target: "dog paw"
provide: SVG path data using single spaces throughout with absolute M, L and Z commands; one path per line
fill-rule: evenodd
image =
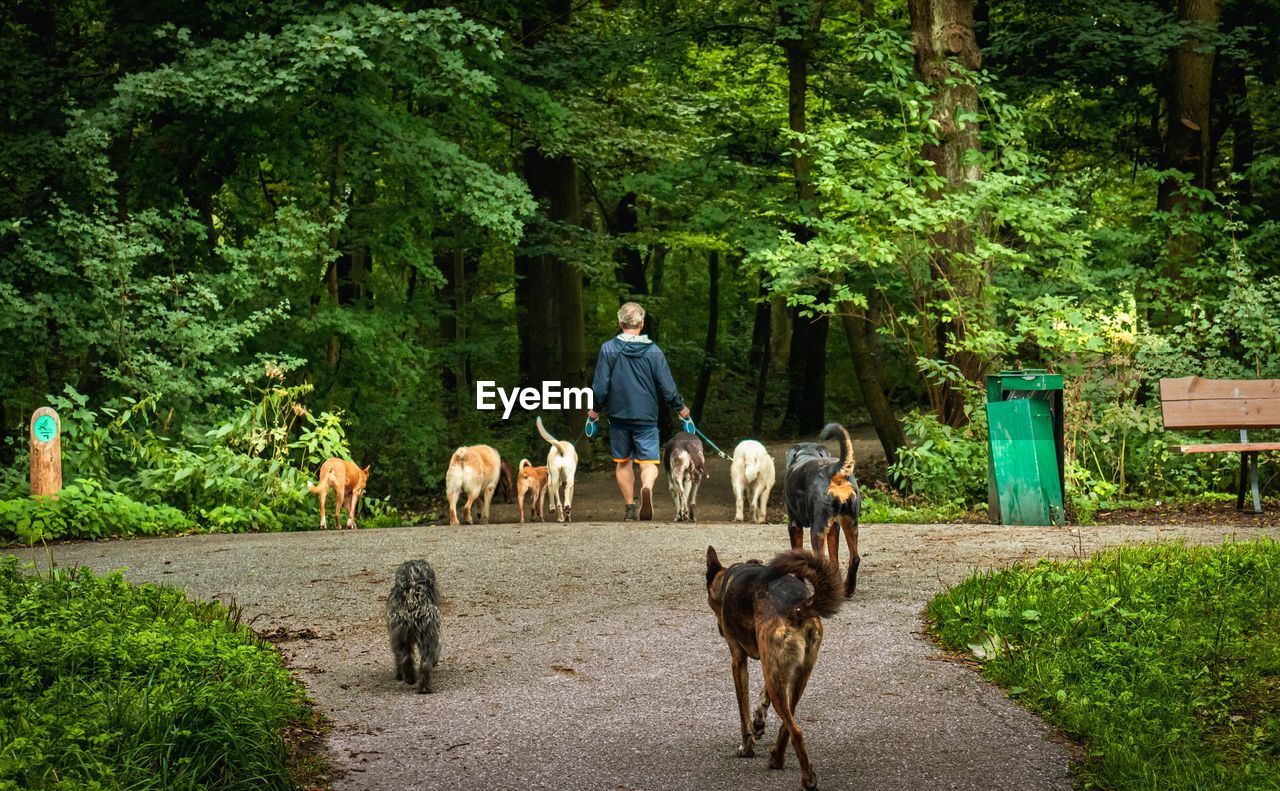
M 780 770 L 784 768 L 785 764 L 785 752 L 780 753 L 776 751 L 771 751 L 768 766 L 769 770 Z
M 757 741 L 763 738 L 765 731 L 766 724 L 764 718 L 752 719 L 752 728 L 754 737 Z
M 746 758 L 754 757 L 755 754 L 752 745 L 744 744 L 739 747 L 737 751 L 737 757 Z

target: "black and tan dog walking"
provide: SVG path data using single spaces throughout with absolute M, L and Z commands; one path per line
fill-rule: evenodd
M 850 556 L 844 591 L 846 597 L 851 596 L 855 589 L 860 557 L 858 550 L 858 534 L 862 500 L 855 476 L 855 461 L 853 445 L 848 431 L 838 423 L 830 423 L 821 431 L 820 440 L 839 439 L 840 458 L 833 457 L 819 443 L 800 443 L 787 451 L 787 469 L 783 490 L 787 513 L 790 544 L 794 550 L 802 546 L 804 528 L 809 527 L 812 550 L 820 556 L 828 556 L 838 565 L 839 547 L 839 532 L 834 528 L 837 523 L 845 536 Z
M 783 768 L 788 740 L 794 745 L 805 789 L 817 789 L 817 782 L 803 735 L 795 719 L 795 710 L 817 660 L 823 636 L 823 618 L 836 614 L 842 602 L 839 573 L 835 564 L 806 550 L 795 549 L 779 554 L 767 565 L 754 560 L 723 567 L 713 547 L 708 546 L 706 575 L 708 602 L 717 619 L 719 630 L 729 647 L 741 729 L 740 758 L 754 755 L 753 743 L 764 735 L 766 711 L 770 703 L 783 722 L 770 757 L 769 768 Z M 761 661 L 765 688 L 753 716 L 749 717 L 748 658 Z

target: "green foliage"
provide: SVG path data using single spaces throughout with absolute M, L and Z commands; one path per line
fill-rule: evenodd
M 26 576 L 13 556 L 0 560 L 0 741 L 0 787 L 18 789 L 127 788 L 293 788 L 282 730 L 311 720 L 302 687 L 285 668 L 279 654 L 217 603 L 190 603 L 178 589 L 129 584 L 118 574 L 97 578 L 86 569 L 56 570 L 45 576 Z
M 28 545 L 47 540 L 165 535 L 193 531 L 197 523 L 178 509 L 165 505 L 152 505 L 136 501 L 123 494 L 104 489 L 100 483 L 90 479 L 78 479 L 74 484 L 65 487 L 57 498 L 39 497 L 0 500 L 0 543 L 20 542 Z
M 976 419 L 960 429 L 945 425 L 933 414 L 914 412 L 904 417 L 904 429 L 911 446 L 902 449 L 898 463 L 890 468 L 889 473 L 906 489 L 929 505 L 960 510 L 974 503 L 985 502 L 987 486 L 987 445 L 985 415 L 981 412 L 974 413 Z
M 64 466 L 75 482 L 54 499 L 25 497 L 26 482 L 10 476 L 7 480 L 8 499 L 0 499 L 0 539 L 30 544 L 43 540 L 169 534 L 192 531 L 225 532 L 304 530 L 318 525 L 317 500 L 308 489 L 320 464 L 329 457 L 350 458 L 341 415 L 326 411 L 314 416 L 301 401 L 312 391 L 311 385 L 285 386 L 283 371 L 273 363 L 267 367 L 266 385 L 254 389 L 258 400 L 243 403 L 242 410 L 213 429 L 178 445 L 156 430 L 160 404 L 155 396 L 92 410 L 86 397 L 68 386 L 64 396 L 49 399 L 64 417 Z M 363 497 L 361 526 L 378 527 L 400 524 L 399 513 L 384 499 Z
M 954 650 L 967 651 L 982 664 L 983 674 L 1085 746 L 1086 756 L 1080 769 L 1085 787 L 1126 788 L 1270 788 L 1280 784 L 1280 767 L 1275 748 L 1280 735 L 1280 701 L 1274 680 L 1280 672 L 1280 591 L 1275 584 L 1280 567 L 1280 544 L 1264 540 L 1207 548 L 1170 545 L 1105 550 L 1087 561 L 1041 562 L 977 574 L 934 598 L 926 610 L 941 643 Z
M 589 347 L 610 334 L 618 298 L 642 294 L 686 396 L 704 365 L 711 373 L 708 415 L 696 417 L 716 435 L 744 435 L 755 410 L 757 301 L 812 315 L 857 314 L 870 322 L 872 353 L 897 413 L 933 413 L 955 427 L 982 411 L 971 390 L 985 372 L 1020 361 L 1068 374 L 1069 493 L 1079 518 L 1123 497 L 1158 497 L 1230 486 L 1227 456 L 1180 457 L 1157 426 L 1151 392 L 1161 375 L 1280 376 L 1280 170 L 1276 49 L 1280 29 L 1268 15 L 1228 3 L 1215 30 L 1179 21 L 1170 4 L 1144 0 L 1066 4 L 1003 0 L 982 5 L 982 71 L 954 71 L 946 90 L 974 94 L 973 109 L 942 117 L 915 61 L 908 16 L 899 4 L 864 17 L 866 4 L 578 4 L 561 16 L 542 4 L 464 4 L 415 10 L 392 3 L 152 3 L 136 6 L 89 1 L 39 5 L 0 20 L 0 94 L 8 99 L 0 128 L 0 421 L 5 463 L 22 451 L 24 417 L 54 392 L 67 415 L 69 480 L 81 477 L 146 504 L 170 503 L 207 529 L 291 529 L 305 524 L 299 483 L 324 452 L 375 463 L 370 493 L 401 503 L 437 493 L 452 448 L 487 441 L 518 457 L 539 446 L 528 425 L 502 424 L 471 409 L 475 379 L 521 377 L 518 325 L 533 311 L 517 262 L 539 257 L 580 276 Z M 1194 37 L 1215 53 L 1207 185 L 1163 169 L 1170 53 Z M 981 503 L 982 427 L 946 429 L 907 418 L 914 442 L 895 474 L 935 507 Z M 269 363 L 287 372 L 318 417 L 252 416 L 244 395 Z M 827 350 L 828 418 L 857 424 L 865 410 L 837 323 Z M 758 433 L 773 434 L 787 408 L 787 325 L 777 310 Z M 807 61 L 805 132 L 791 132 L 785 42 L 799 35 Z M 927 152 L 972 129 L 979 145 L 957 154 L 963 183 L 944 184 Z M 719 348 L 705 353 L 711 252 L 721 255 Z M 574 163 L 570 188 L 547 190 L 525 156 Z M 1156 212 L 1159 188 L 1175 182 L 1194 200 L 1192 212 Z M 21 497 L 22 479 L 12 466 L 0 475 L 0 496 Z M 813 199 L 798 199 L 795 162 L 809 162 Z M 327 448 L 295 445 L 314 430 Z

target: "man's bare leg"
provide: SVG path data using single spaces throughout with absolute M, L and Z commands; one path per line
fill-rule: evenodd
M 640 464 L 640 472 L 642 492 L 639 516 L 641 521 L 652 519 L 653 487 L 658 475 L 658 464 L 654 463 Z
M 630 505 L 634 504 L 635 490 L 635 479 L 632 460 L 628 460 L 624 462 L 616 462 L 615 478 L 625 504 Z M 646 468 L 655 465 L 642 465 L 641 473 L 643 482 Z M 648 485 L 652 487 L 652 480 Z

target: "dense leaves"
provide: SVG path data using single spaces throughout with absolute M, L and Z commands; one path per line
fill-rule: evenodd
M 57 571 L 47 576 L 26 576 L 11 555 L 0 566 L 0 787 L 30 789 L 112 788 L 293 788 L 282 730 L 311 721 L 301 686 L 284 667 L 279 655 L 217 603 L 192 604 L 177 589 L 130 585 L 119 574 L 97 578 L 87 570 Z
M 539 447 L 523 412 L 507 423 L 472 408 L 476 379 L 513 386 L 521 376 L 585 377 L 594 344 L 610 335 L 619 299 L 641 298 L 687 397 L 706 392 L 701 425 L 717 438 L 791 432 L 803 403 L 825 403 L 822 420 L 876 421 L 897 468 L 890 480 L 937 504 L 982 501 L 981 376 L 1016 362 L 1062 369 L 1071 384 L 1070 484 L 1081 515 L 1117 497 L 1165 495 L 1230 485 L 1218 458 L 1173 459 L 1149 403 L 1154 382 L 1164 375 L 1280 376 L 1280 255 L 1274 2 L 1221 0 L 1216 21 L 1183 19 L 1166 2 L 1046 3 L 1009 0 L 977 4 L 971 26 L 957 3 L 930 2 L 958 19 L 964 56 L 917 55 L 930 21 L 899 3 L 583 3 L 461 4 L 428 10 L 406 3 L 234 2 L 127 5 L 85 0 L 62 4 L 14 2 L 0 25 L 0 375 L 0 420 L 14 461 L 29 411 L 72 386 L 96 413 L 130 398 L 157 406 L 152 436 L 190 483 L 164 494 L 126 466 L 87 476 L 140 502 L 169 503 L 199 521 L 219 505 L 189 488 L 231 493 L 217 469 L 274 462 L 267 448 L 213 449 L 208 433 L 236 421 L 267 368 L 312 388 L 314 409 L 341 417 L 353 458 L 376 466 L 369 491 L 403 501 L 437 492 L 452 447 L 486 439 L 517 459 Z M 1204 151 L 1172 157 L 1170 103 L 1182 78 L 1169 59 L 1187 48 L 1217 64 L 1188 122 L 1203 129 Z M 914 447 L 899 455 L 876 402 L 907 427 Z M 224 505 L 252 510 L 243 490 Z

